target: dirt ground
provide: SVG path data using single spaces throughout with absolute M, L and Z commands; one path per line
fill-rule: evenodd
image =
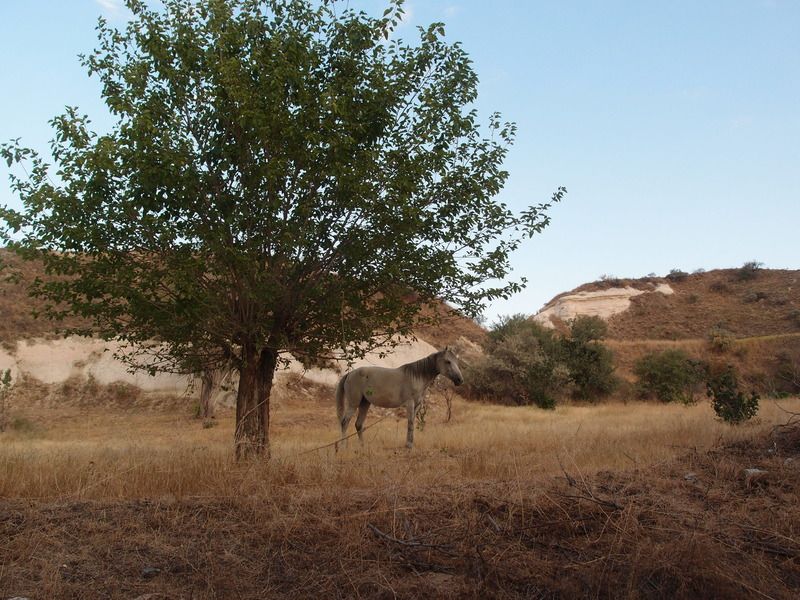
M 185 411 L 14 408 L 14 427 L 0 436 L 0 598 L 308 598 L 795 598 L 800 592 L 800 429 L 794 423 L 800 399 L 764 406 L 757 422 L 736 429 L 715 421 L 708 408 L 636 404 L 560 408 L 556 411 L 453 403 L 449 421 L 441 397 L 431 407 L 413 453 L 403 451 L 403 419 L 389 412 L 370 415 L 365 447 L 351 442 L 347 450 L 317 449 L 334 436 L 327 400 L 292 397 L 274 407 L 273 460 L 236 465 L 230 458 L 232 416 L 221 413 L 214 427 L 204 426 Z

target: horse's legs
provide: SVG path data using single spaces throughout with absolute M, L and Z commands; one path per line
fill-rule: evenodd
M 413 448 L 414 434 L 415 414 L 416 404 L 413 398 L 407 401 L 406 406 L 407 413 L 408 417 L 408 423 L 406 447 L 409 449 Z
M 358 433 L 359 440 L 363 445 L 363 436 L 362 432 L 367 413 L 369 409 L 370 405 L 369 401 L 362 397 L 361 401 L 358 408 L 358 412 L 355 424 L 355 427 Z
M 355 412 L 355 406 L 350 403 L 349 398 L 345 397 L 345 407 L 344 414 L 341 421 L 341 437 L 345 438 L 348 426 Z M 347 441 L 344 439 L 344 445 L 347 446 Z

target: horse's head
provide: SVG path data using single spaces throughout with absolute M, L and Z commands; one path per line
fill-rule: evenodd
M 449 346 L 437 354 L 437 366 L 439 374 L 446 376 L 457 386 L 463 384 L 463 377 L 457 362 L 457 358 Z

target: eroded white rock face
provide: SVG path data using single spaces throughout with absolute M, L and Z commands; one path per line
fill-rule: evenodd
M 616 314 L 626 311 L 630 306 L 632 297 L 649 293 L 658 293 L 669 295 L 675 293 L 667 283 L 661 283 L 651 291 L 640 290 L 629 286 L 624 287 L 611 288 L 604 290 L 580 292 L 563 296 L 546 306 L 532 318 L 547 327 L 554 327 L 550 317 L 555 317 L 564 321 L 569 321 L 579 316 L 597 316 L 606 320 Z
M 60 383 L 72 378 L 94 378 L 100 385 L 120 382 L 136 386 L 144 391 L 180 394 L 186 390 L 189 380 L 183 376 L 164 374 L 151 376 L 144 372 L 131 373 L 125 364 L 114 358 L 113 354 L 121 348 L 118 343 L 74 336 L 62 339 L 46 340 L 23 340 L 18 343 L 14 356 L 16 373 L 26 375 L 46 384 Z
M 200 384 L 191 386 L 191 377 L 160 373 L 152 377 L 144 371 L 131 373 L 126 365 L 114 357 L 121 345 L 111 342 L 74 336 L 69 338 L 50 340 L 24 340 L 19 342 L 14 353 L 0 349 L 0 372 L 10 368 L 13 380 L 23 375 L 47 384 L 59 384 L 71 379 L 92 378 L 100 384 L 124 383 L 138 387 L 142 392 L 175 395 L 188 394 L 192 396 L 199 394 Z M 363 359 L 356 361 L 352 368 L 370 365 L 374 366 L 395 367 L 424 357 L 436 351 L 433 346 L 421 340 L 400 342 L 395 348 L 384 348 L 385 356 L 381 357 L 381 348 L 371 352 Z M 301 374 L 312 382 L 333 386 L 348 366 L 342 360 L 336 369 L 305 369 L 298 361 L 292 360 L 287 373 Z M 218 391 L 217 401 L 223 405 L 235 402 L 235 381 L 227 389 Z M 287 371 L 280 371 L 277 375 L 277 384 L 286 375 Z

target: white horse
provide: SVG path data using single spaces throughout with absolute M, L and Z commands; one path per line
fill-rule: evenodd
M 442 350 L 414 362 L 408 363 L 396 368 L 370 367 L 361 367 L 346 374 L 339 380 L 336 390 L 336 401 L 337 413 L 343 438 L 354 412 L 358 409 L 355 425 L 359 438 L 363 443 L 362 431 L 365 419 L 370 405 L 386 408 L 397 408 L 405 405 L 408 418 L 408 427 L 406 445 L 409 450 L 413 446 L 415 411 L 427 388 L 439 374 L 445 375 L 457 386 L 464 382 L 455 354 L 447 347 Z

